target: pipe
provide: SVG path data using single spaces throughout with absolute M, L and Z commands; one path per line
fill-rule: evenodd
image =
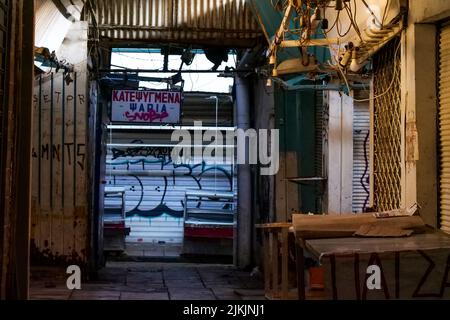
M 238 197 L 237 232 L 235 235 L 235 264 L 240 268 L 244 268 L 250 265 L 251 261 L 252 239 L 252 214 L 251 197 L 252 193 L 251 182 L 251 169 L 249 164 L 238 164 Z M 248 80 L 237 75 L 235 79 L 236 87 L 236 124 L 238 129 L 246 130 L 250 128 L 250 108 L 249 85 Z M 246 156 L 248 156 L 248 148 L 246 148 Z
M 336 91 L 342 91 L 348 88 L 344 85 L 341 85 L 330 84 L 326 85 L 305 85 L 289 86 L 285 89 L 288 91 L 300 91 L 315 90 Z M 351 89 L 369 89 L 369 85 L 358 84 L 349 85 Z
M 211 96 L 205 99 L 208 100 L 215 100 L 215 139 L 215 148 L 214 165 L 217 166 L 217 161 L 216 163 L 218 148 L 218 115 L 219 99 L 217 95 L 215 96 Z M 217 192 L 217 172 L 215 169 L 214 182 L 214 191 Z
M 255 48 L 251 49 L 247 49 L 240 60 L 239 61 L 236 68 L 236 72 L 241 73 L 250 73 L 255 71 L 253 69 L 257 56 L 261 54 L 264 49 L 261 45 L 257 45 Z

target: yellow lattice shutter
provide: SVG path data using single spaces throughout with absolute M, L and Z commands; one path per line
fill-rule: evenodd
M 450 23 L 442 27 L 440 34 L 440 42 L 439 47 L 440 55 L 439 78 L 439 116 L 440 150 L 441 171 L 440 176 L 440 200 L 441 222 L 441 229 L 450 233 Z

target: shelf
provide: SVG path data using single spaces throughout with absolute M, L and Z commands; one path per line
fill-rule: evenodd
M 222 215 L 233 216 L 234 214 L 234 212 L 230 210 L 218 209 L 207 209 L 193 208 L 191 209 L 186 209 L 186 213 L 189 214 L 206 214 L 204 215 L 211 214 L 217 214 Z
M 105 190 L 105 194 L 118 193 L 125 193 L 125 188 L 121 187 L 105 187 L 104 192 Z
M 204 227 L 207 226 L 214 226 L 218 227 L 223 226 L 233 226 L 236 224 L 233 222 L 219 222 L 205 221 L 189 219 L 185 221 L 185 225 L 188 225 L 189 227 L 200 226 Z
M 186 197 L 206 197 L 210 198 L 221 199 L 234 200 L 235 196 L 236 195 L 232 192 L 217 192 L 213 191 L 197 190 L 186 190 Z

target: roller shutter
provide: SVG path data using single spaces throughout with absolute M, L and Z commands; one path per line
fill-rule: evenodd
M 440 197 L 441 227 L 443 231 L 450 232 L 450 24 L 442 26 L 440 33 L 439 48 L 440 59 L 439 72 L 439 124 L 440 146 Z

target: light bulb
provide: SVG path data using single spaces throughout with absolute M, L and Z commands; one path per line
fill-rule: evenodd
M 270 56 L 269 63 L 270 65 L 274 65 L 276 62 L 276 57 L 274 54 Z
M 278 75 L 278 71 L 275 67 L 272 72 L 272 76 L 275 77 L 279 76 Z
M 353 72 L 357 72 L 361 69 L 362 65 L 358 63 L 357 56 L 357 51 L 359 51 L 359 49 L 357 46 L 353 51 L 352 56 L 352 60 L 349 69 Z

